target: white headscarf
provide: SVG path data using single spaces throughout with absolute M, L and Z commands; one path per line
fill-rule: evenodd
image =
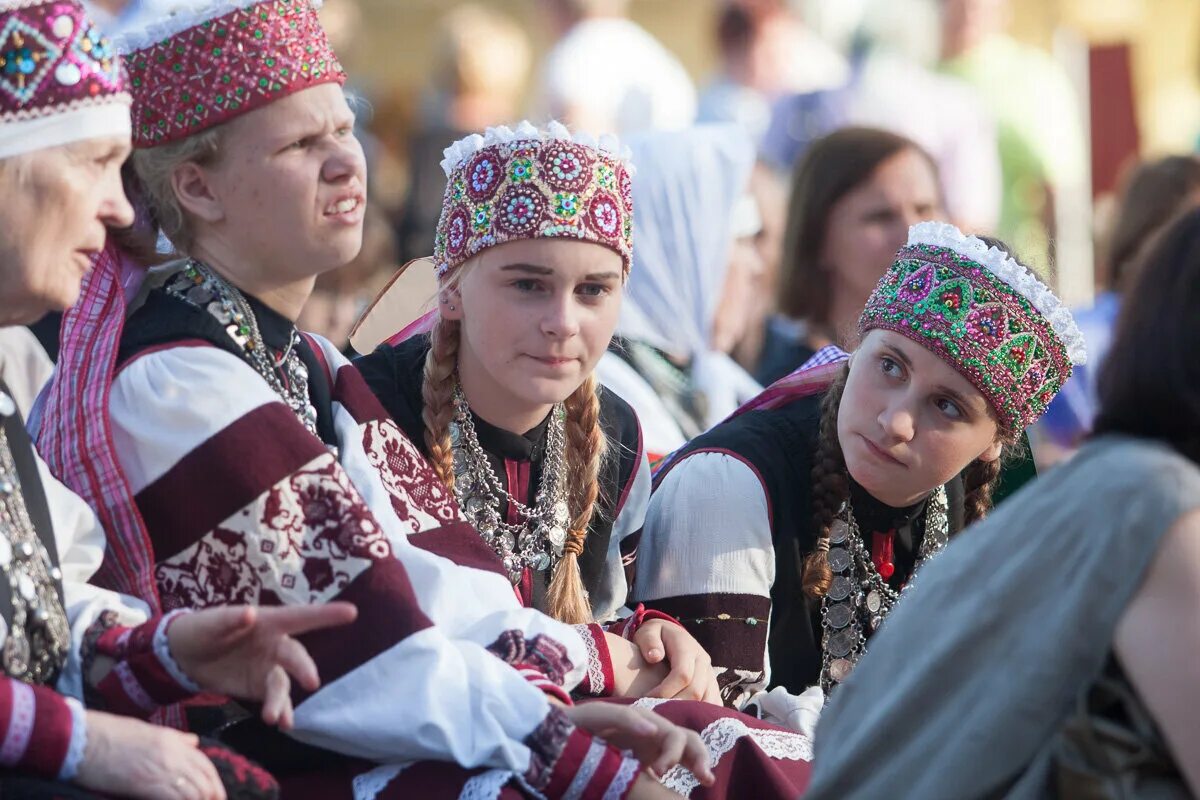
M 710 348 L 713 323 L 725 281 L 734 235 L 734 212 L 745 194 L 755 158 L 753 147 L 743 130 L 731 124 L 704 124 L 681 131 L 641 134 L 628 139 L 640 172 L 634 182 L 634 244 L 633 263 L 617 329 L 619 336 L 646 343 L 678 358 L 691 359 L 694 388 L 708 398 L 706 428 L 722 420 L 742 403 L 762 390 L 760 386 L 726 354 Z

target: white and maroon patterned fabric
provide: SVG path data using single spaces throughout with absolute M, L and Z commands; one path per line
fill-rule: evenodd
M 573 689 L 583 674 L 584 647 L 571 629 L 520 605 L 494 556 L 461 517 L 420 455 L 389 420 L 353 368 L 324 340 L 318 343 L 331 372 L 337 455 L 306 430 L 259 376 L 240 359 L 218 348 L 193 341 L 144 351 L 122 366 L 113 383 L 110 407 L 116 451 L 154 545 L 159 592 L 166 608 L 233 602 L 289 604 L 341 599 L 358 605 L 358 620 L 345 628 L 301 637 L 318 665 L 324 684 L 315 694 L 295 689 L 295 738 L 361 760 L 329 772 L 339 788 L 314 780 L 291 796 L 336 796 L 384 763 L 403 775 L 427 759 L 457 762 L 450 774 L 461 777 L 463 767 L 500 767 L 546 797 L 571 784 L 585 763 L 602 762 L 582 796 L 623 796 L 619 776 L 631 768 L 616 750 L 599 744 L 599 756 L 573 761 L 575 751 L 590 752 L 595 740 L 567 725 L 566 742 L 537 733 L 555 720 L 544 694 L 549 686 Z M 383 782 L 366 780 L 375 789 L 354 796 L 399 796 Z

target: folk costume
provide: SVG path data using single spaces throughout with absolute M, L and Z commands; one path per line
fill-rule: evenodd
M 524 122 L 515 129 L 501 128 L 456 143 L 446 151 L 447 195 L 435 245 L 434 266 L 443 281 L 483 249 L 509 240 L 568 237 L 604 244 L 619 254 L 628 273 L 632 249 L 632 168 L 613 140 L 593 141 L 552 122 L 544 131 Z M 463 509 L 510 578 L 523 603 L 543 608 L 551 573 L 564 554 L 566 515 L 554 509 L 556 487 L 563 478 L 562 409 L 557 407 L 532 431 L 517 433 L 493 427 L 472 412 L 458 388 L 451 435 L 455 470 L 454 492 Z M 577 627 L 594 656 L 578 694 L 611 695 L 611 665 L 604 639 L 605 630 L 630 637 L 645 618 L 665 615 L 627 606 L 628 583 L 648 497 L 650 476 L 637 418 L 628 404 L 607 389 L 599 387 L 600 423 L 609 442 L 600 477 L 600 498 L 577 559 L 595 622 Z M 760 796 L 797 797 L 806 781 L 809 738 L 707 704 L 645 699 L 634 701 L 702 734 L 716 763 L 717 785 L 707 790 L 708 796 L 734 796 L 744 781 L 753 781 Z M 428 457 L 423 418 L 423 372 L 436 310 L 409 325 L 355 364 L 393 418 Z M 686 796 L 705 791 L 690 776 L 673 770 L 663 784 Z M 404 291 L 399 281 L 388 291 Z
M 138 596 L 156 610 L 232 603 L 297 605 L 336 599 L 354 602 L 360 612 L 354 625 L 301 637 L 324 681 L 314 694 L 294 688 L 295 726 L 289 736 L 238 726 L 230 735 L 278 771 L 285 797 L 499 796 L 519 790 L 541 796 L 624 797 L 639 771 L 638 762 L 574 726 L 548 699 L 566 701 L 587 670 L 587 650 L 575 631 L 519 604 L 507 577 L 412 445 L 371 394 L 357 372 L 327 341 L 298 333 L 293 325 L 198 261 L 173 262 L 158 273 L 139 305 L 130 302 L 142 280 L 135 263 L 111 244 L 85 280 L 80 303 L 65 316 L 58 373 L 46 400 L 40 439 L 53 469 L 86 498 L 108 525 L 108 537 L 97 581 Z M 345 80 L 308 0 L 264 2 L 199 3 L 126 42 L 132 79 L 135 147 L 171 144 L 308 87 Z
M 642 424 L 648 453 L 652 463 L 683 446 L 691 438 L 709 429 L 763 389 L 725 353 L 712 347 L 713 329 L 729 269 L 731 246 L 736 237 L 753 236 L 762 226 L 755 200 L 746 193 L 755 154 L 743 132 L 734 126 L 709 124 L 671 133 L 647 133 L 630 139 L 636 162 L 651 165 L 634 183 L 634 234 L 637 245 L 613 343 L 596 368 L 597 378 L 633 406 Z
M 162 706 L 190 696 L 197 688 L 172 659 L 166 633 L 179 612 L 153 614 L 137 599 L 89 585 L 104 552 L 104 533 L 90 507 L 52 476 L 34 449 L 20 408 L 28 401 L 28 385 L 17 393 L 0 377 L 0 796 L 86 796 L 68 785 L 83 761 L 87 739 L 87 720 L 82 702 L 102 710 L 144 717 Z M 130 101 L 122 68 L 108 40 L 102 37 L 76 1 L 6 3 L 0 10 L 0 160 L 97 137 L 130 135 Z M 36 373 L 45 354 L 26 345 L 24 329 L 9 329 L 0 340 L 0 361 L 5 375 L 18 380 Z M 97 658 L 111 660 L 111 668 L 97 672 Z
M 819 352 L 814 365 L 780 381 L 727 422 L 689 444 L 658 472 L 641 544 L 643 563 L 635 590 L 636 599 L 679 618 L 711 652 L 726 702 L 741 707 L 766 688 L 793 697 L 818 683 L 826 693 L 845 678 L 919 564 L 936 553 L 964 524 L 964 486 L 960 475 L 909 508 L 892 508 L 880 503 L 847 475 L 848 495 L 827 531 L 814 523 L 812 475 L 821 421 L 821 399 L 845 365 L 825 357 L 829 350 Z M 914 225 L 907 244 L 875 290 L 859 321 L 861 335 L 879 327 L 907 337 L 944 359 L 983 393 L 1003 427 L 1018 431 L 1038 417 L 1084 355 L 1082 341 L 1069 313 L 1034 276 L 1004 253 L 939 222 Z M 814 600 L 801 591 L 805 560 L 817 549 L 827 550 L 833 581 L 825 596 Z

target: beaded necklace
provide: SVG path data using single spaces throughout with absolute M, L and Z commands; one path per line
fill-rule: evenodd
M 891 588 L 877 569 L 869 554 L 854 516 L 851 503 L 846 500 L 830 527 L 828 561 L 834 576 L 821 604 L 822 630 L 822 663 L 820 683 L 827 696 L 833 687 L 844 681 L 865 652 L 868 633 L 877 630 L 900 597 L 900 592 Z M 949 536 L 948 497 L 944 486 L 939 486 L 930 497 L 925 513 L 925 532 L 918 554 L 918 567 L 946 547 Z
M 0 572 L 8 583 L 13 613 L 0 657 L 5 675 L 30 683 L 43 684 L 50 682 L 66 660 L 70 644 L 70 628 L 57 589 L 62 576 L 34 527 L 23 498 L 20 480 L 5 429 L 0 425 Z M 10 396 L 0 390 L 0 421 L 16 413 L 16 405 Z
M 544 464 L 534 506 L 530 507 L 513 497 L 497 477 L 478 438 L 468 403 L 460 386 L 456 385 L 454 392 L 455 416 L 449 428 L 454 457 L 455 494 L 466 518 L 500 557 L 513 584 L 520 582 L 525 566 L 539 572 L 548 569 L 562 557 L 569 524 L 569 509 L 566 498 L 565 439 L 565 410 L 561 402 L 553 407 L 547 428 Z M 508 505 L 513 506 L 521 522 L 511 525 L 503 520 L 503 509 Z
M 317 435 L 317 412 L 310 398 L 308 386 L 309 373 L 298 352 L 301 337 L 293 326 L 288 346 L 278 359 L 274 359 L 262 337 L 256 317 L 245 296 L 234 286 L 202 262 L 190 258 L 183 270 L 175 274 L 166 284 L 167 293 L 206 311 L 222 325 L 229 336 L 242 350 L 244 358 L 290 408 L 311 434 Z

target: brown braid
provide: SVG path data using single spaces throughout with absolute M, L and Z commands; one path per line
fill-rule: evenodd
M 975 460 L 963 471 L 964 503 L 964 520 L 967 525 L 982 520 L 991 509 L 993 492 L 998 483 L 1001 470 L 1001 458 L 990 461 Z
M 832 581 L 832 574 L 827 558 L 830 527 L 836 514 L 849 495 L 848 475 L 837 432 L 838 412 L 849 372 L 848 364 L 833 381 L 822 402 L 818 440 L 812 472 L 812 495 L 813 521 L 818 540 L 817 548 L 806 558 L 802 580 L 803 591 L 810 597 L 818 598 L 825 595 Z
M 452 492 L 454 487 L 454 464 L 450 433 L 450 426 L 454 413 L 453 395 L 460 338 L 460 323 L 453 320 L 446 320 L 439 317 L 435 322 L 430 334 L 431 347 L 426 357 L 422 385 L 423 410 L 422 417 L 425 428 L 425 439 L 429 452 L 429 459 L 440 479 Z
M 569 495 L 568 502 L 573 517 L 564 550 L 564 555 L 555 569 L 547 593 L 548 614 L 571 625 L 592 622 L 592 615 L 579 571 L 578 562 L 599 497 L 601 464 L 607 447 L 607 440 L 600 423 L 599 384 L 592 374 L 582 384 L 567 400 L 565 428 L 566 447 L 565 458 Z

